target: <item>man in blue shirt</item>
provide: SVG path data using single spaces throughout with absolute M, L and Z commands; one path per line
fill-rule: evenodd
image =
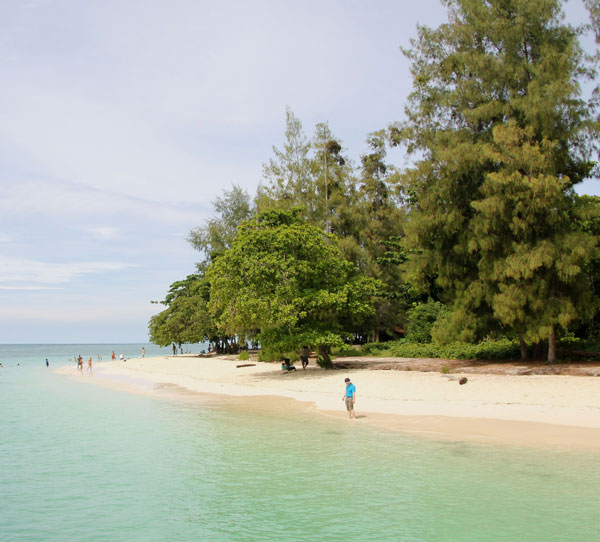
M 356 387 L 351 383 L 350 378 L 345 378 L 345 382 L 346 386 L 345 393 L 343 397 L 350 418 L 355 418 L 354 404 L 355 402 Z

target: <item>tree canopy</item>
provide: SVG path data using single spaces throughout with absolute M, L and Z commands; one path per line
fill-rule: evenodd
M 150 321 L 151 340 L 158 343 L 210 340 L 224 350 L 242 340 L 258 339 L 264 349 L 281 353 L 311 344 L 328 363 L 331 345 L 395 337 L 407 330 L 409 341 L 472 342 L 491 337 L 520 341 L 522 357 L 545 346 L 549 362 L 556 358 L 556 339 L 569 333 L 596 338 L 600 276 L 600 198 L 578 196 L 573 187 L 597 174 L 599 91 L 595 81 L 600 54 L 581 49 L 580 36 L 591 31 L 599 44 L 599 0 L 583 0 L 590 13 L 590 24 L 577 29 L 565 23 L 561 0 L 440 0 L 448 9 L 448 21 L 437 28 L 418 26 L 416 38 L 402 51 L 410 61 L 413 89 L 405 106 L 405 118 L 366 136 L 366 149 L 357 165 L 325 121 L 315 126 L 312 136 L 305 135 L 300 119 L 287 107 L 283 142 L 263 166 L 263 178 L 254 198 L 236 184 L 214 202 L 215 215 L 190 232 L 189 241 L 203 256 L 195 274 L 174 283 L 164 301 L 166 309 Z M 388 162 L 389 146 L 399 146 L 405 151 L 407 167 L 401 168 Z
M 475 340 L 491 328 L 506 326 L 534 341 L 550 339 L 549 359 L 554 360 L 555 326 L 565 327 L 588 311 L 590 296 L 580 279 L 596 239 L 572 226 L 575 199 L 572 187 L 588 176 L 593 166 L 588 157 L 593 147 L 593 107 L 581 97 L 579 81 L 591 75 L 578 41 L 577 30 L 563 23 L 559 0 L 445 0 L 450 12 L 450 21 L 436 29 L 419 27 L 418 37 L 405 53 L 412 63 L 414 89 L 406 108 L 407 121 L 391 126 L 392 141 L 406 145 L 408 152 L 421 155 L 403 179 L 415 199 L 406 228 L 406 247 L 420 251 L 409 262 L 417 276 L 435 271 L 446 302 L 454 306 L 438 336 Z
M 308 225 L 298 217 L 299 210 L 286 211 L 268 211 L 241 225 L 230 249 L 210 267 L 207 275 L 211 285 L 210 311 L 218 317 L 218 325 L 224 332 L 245 337 L 258 337 L 264 348 L 284 352 L 306 344 L 317 347 L 326 363 L 330 363 L 327 347 L 341 343 L 374 311 L 368 299 L 376 293 L 377 282 L 358 275 L 353 265 L 344 258 L 335 238 L 314 225 Z

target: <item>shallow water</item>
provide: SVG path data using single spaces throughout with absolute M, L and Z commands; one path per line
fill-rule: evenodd
M 491 540 L 596 541 L 600 532 L 600 457 L 591 454 L 544 451 L 425 440 L 321 416 L 264 412 L 221 401 L 193 404 L 119 392 L 53 373 L 38 363 L 7 364 L 0 372 L 0 540 L 213 540 L 236 541 L 272 540 L 485 541 Z

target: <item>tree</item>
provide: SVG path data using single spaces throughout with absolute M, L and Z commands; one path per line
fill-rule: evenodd
M 209 263 L 224 253 L 229 247 L 236 234 L 238 225 L 252 216 L 254 211 L 251 199 L 247 191 L 234 184 L 231 189 L 223 191 L 223 196 L 217 197 L 213 203 L 216 215 L 207 220 L 204 225 L 196 228 L 191 231 L 188 238 L 193 247 L 204 254 L 205 262 Z
M 435 276 L 446 300 L 453 305 L 452 315 L 445 319 L 447 338 L 472 340 L 496 328 L 507 328 L 531 340 L 549 339 L 549 362 L 555 359 L 556 326 L 565 328 L 589 309 L 590 295 L 582 274 L 595 242 L 592 237 L 573 228 L 574 185 L 589 175 L 592 164 L 587 160 L 592 146 L 593 106 L 580 97 L 579 80 L 591 76 L 574 29 L 563 23 L 559 0 L 443 0 L 449 9 L 449 22 L 433 30 L 422 26 L 406 55 L 411 60 L 414 88 L 406 108 L 407 121 L 391 126 L 390 135 L 395 144 L 406 144 L 408 152 L 420 156 L 402 179 L 414 199 L 406 229 L 407 249 L 413 251 L 409 264 L 413 275 Z
M 582 322 L 582 327 L 580 330 L 583 336 L 589 339 L 598 339 L 600 336 L 600 330 L 596 328 L 597 316 L 600 311 L 600 250 L 596 250 L 592 255 L 585 269 L 585 274 L 587 277 L 587 281 L 591 286 L 593 305 L 587 319 Z M 597 248 L 600 244 L 600 197 L 584 195 L 577 197 L 577 201 L 575 217 L 575 221 L 577 228 L 595 237 Z
M 263 348 L 276 352 L 290 351 L 306 344 L 317 348 L 326 365 L 330 367 L 329 347 L 339 344 L 374 313 L 370 300 L 378 285 L 375 281 L 358 276 L 355 267 L 344 258 L 333 236 L 299 218 L 299 210 L 285 211 L 273 211 L 263 213 L 241 225 L 230 249 L 212 264 L 207 275 L 211 284 L 211 298 L 209 306 L 223 332 L 248 338 L 258 336 Z
M 214 337 L 214 327 L 206 306 L 208 299 L 209 284 L 201 274 L 194 274 L 172 284 L 166 297 L 161 303 L 168 308 L 151 318 L 149 325 L 150 341 L 161 346 L 166 346 L 172 343 L 196 343 Z
M 282 150 L 273 146 L 274 157 L 263 165 L 263 176 L 266 181 L 265 185 L 260 184 L 256 197 L 257 207 L 262 211 L 274 208 L 288 210 L 294 207 L 304 207 L 305 216 L 310 216 L 314 211 L 315 204 L 310 155 L 311 143 L 307 139 L 303 131 L 301 122 L 288 107 L 286 111 L 286 120 L 285 139 Z
M 326 122 L 316 124 L 314 136 L 311 141 L 307 140 L 302 130 L 301 122 L 288 108 L 286 112 L 285 142 L 282 149 L 273 146 L 274 157 L 263 168 L 264 185 L 259 186 L 256 201 L 258 211 L 299 209 L 300 215 L 309 222 L 321 226 L 326 233 L 333 233 L 340 238 L 348 237 L 347 211 L 350 207 L 353 190 L 353 180 L 351 176 L 351 165 L 344 156 L 341 144 L 332 134 Z
M 367 276 L 382 280 L 383 287 L 375 301 L 375 312 L 370 328 L 371 340 L 378 341 L 382 332 L 390 336 L 394 334 L 393 330 L 403 323 L 405 313 L 409 305 L 407 293 L 408 289 L 396 260 L 391 262 L 391 250 L 403 236 L 403 227 L 406 214 L 393 186 L 396 181 L 397 171 L 386 162 L 386 145 L 384 133 L 379 132 L 370 135 L 367 140 L 369 151 L 361 156 L 361 167 L 357 190 L 352 207 L 353 234 L 360 252 L 356 260 L 362 272 Z
M 327 123 L 318 123 L 315 128 L 315 134 L 313 138 L 313 146 L 315 150 L 315 155 L 312 161 L 312 171 L 314 179 L 314 190 L 318 198 L 314 216 L 312 219 L 313 223 L 321 225 L 325 233 L 333 233 L 340 239 L 351 235 L 347 213 L 348 205 L 351 201 L 354 184 L 351 175 L 351 165 L 343 153 L 342 145 L 333 135 Z

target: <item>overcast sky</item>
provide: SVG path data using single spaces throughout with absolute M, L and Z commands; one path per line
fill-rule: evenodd
M 170 284 L 194 271 L 198 255 L 186 241 L 187 233 L 210 215 L 212 200 L 235 182 L 253 194 L 261 178 L 261 165 L 283 141 L 286 105 L 291 107 L 309 135 L 316 123 L 326 121 L 354 159 L 366 150 L 365 135 L 403 117 L 403 104 L 411 88 L 409 66 L 398 49 L 415 36 L 417 22 L 435 27 L 446 19 L 438 0 L 205 1 L 201 0 L 0 0 L 0 343 L 146 342 L 148 318 L 162 308 L 149 302 L 163 298 Z M 569 19 L 579 21 L 585 15 L 579 0 L 569 2 Z M 595 180 L 582 187 L 585 193 L 600 194 Z

